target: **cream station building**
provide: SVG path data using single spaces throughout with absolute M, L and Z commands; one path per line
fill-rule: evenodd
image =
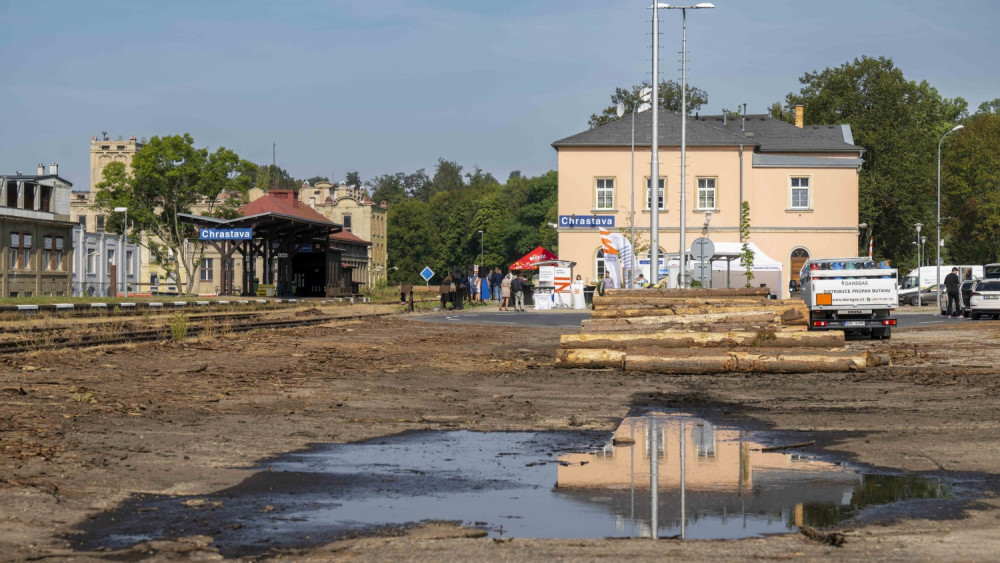
M 788 282 L 797 279 L 800 267 L 807 258 L 852 257 L 858 254 L 859 173 L 864 149 L 855 145 L 848 125 L 802 126 L 802 107 L 798 107 L 795 126 L 763 115 L 731 117 L 717 116 L 689 117 L 686 130 L 686 251 L 697 237 L 707 236 L 714 242 L 739 243 L 741 199 L 749 203 L 751 229 L 749 239 L 768 257 L 782 265 L 781 287 L 772 287 L 772 293 L 788 296 Z M 593 282 L 604 275 L 603 254 L 599 233 L 601 226 L 627 235 L 630 230 L 633 192 L 638 261 L 644 260 L 648 279 L 648 249 L 650 238 L 650 209 L 648 198 L 651 152 L 651 111 L 635 115 L 634 172 L 632 176 L 632 116 L 553 142 L 558 161 L 558 209 L 559 257 L 577 262 L 576 273 Z M 660 200 L 658 245 L 662 256 L 679 258 L 681 115 L 661 111 L 658 134 Z M 742 270 L 733 278 L 732 287 L 744 287 Z M 731 267 L 739 270 L 738 260 Z

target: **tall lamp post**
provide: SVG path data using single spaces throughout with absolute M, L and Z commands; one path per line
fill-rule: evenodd
M 915 244 L 917 245 L 917 259 L 918 272 L 921 265 L 922 265 L 921 258 L 921 252 L 922 250 L 920 244 L 920 234 L 923 224 L 921 223 L 915 223 L 916 235 L 916 240 Z M 920 278 L 918 273 L 918 282 Z
M 125 248 L 127 244 L 127 207 L 115 207 L 112 211 L 124 214 L 123 231 L 122 239 L 123 243 L 119 251 L 119 267 L 125 264 L 125 256 L 126 252 Z M 128 299 L 128 285 L 127 264 L 125 268 L 122 269 L 122 275 L 124 290 L 124 297 Z
M 921 266 L 923 266 L 926 261 L 926 255 L 924 249 L 924 245 L 926 241 L 927 237 L 925 236 L 921 236 L 920 239 L 920 247 L 921 255 L 923 256 Z
M 480 267 L 480 274 L 482 273 L 484 254 L 484 230 L 480 230 L 476 232 L 481 235 L 481 251 L 479 269 Z
M 686 287 L 686 201 L 686 123 L 687 119 L 686 100 L 686 9 L 711 9 L 715 7 L 712 3 L 705 2 L 690 6 L 672 6 L 668 4 L 656 4 L 665 9 L 680 9 L 682 13 L 682 78 L 681 82 L 682 90 L 681 127 L 681 181 L 679 231 L 680 229 L 679 268 L 678 278 L 681 287 Z M 658 164 L 656 158 L 656 148 L 658 141 L 656 136 L 657 122 L 656 106 L 657 102 L 654 96 L 653 109 L 653 130 L 654 134 L 653 143 L 653 170 L 651 182 L 658 182 Z M 657 27 L 656 10 L 654 6 L 654 84 L 657 84 L 656 79 L 657 62 L 656 55 Z M 653 251 L 657 250 L 656 243 L 652 243 Z M 650 266 L 655 267 L 659 264 L 654 261 Z M 655 217 L 657 213 L 651 215 Z
M 936 298 L 938 310 L 941 310 L 941 278 L 940 274 L 941 258 L 941 241 L 941 150 L 943 141 L 948 135 L 964 128 L 964 125 L 957 125 L 943 135 L 939 141 L 937 156 L 937 221 L 936 244 L 937 249 L 935 266 L 936 272 L 936 281 L 937 285 Z

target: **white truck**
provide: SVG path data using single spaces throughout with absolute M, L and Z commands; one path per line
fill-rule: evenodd
M 837 259 L 812 259 L 806 261 L 800 273 L 801 295 L 809 310 L 809 330 L 838 330 L 862 332 L 874 339 L 890 339 L 892 326 L 896 326 L 897 320 L 893 314 L 898 305 L 898 271 L 864 258 L 841 258 Z

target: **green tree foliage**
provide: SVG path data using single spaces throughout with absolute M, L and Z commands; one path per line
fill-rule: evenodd
M 360 177 L 358 171 L 356 171 L 346 173 L 346 179 L 345 181 L 347 185 L 351 185 L 359 187 L 362 185 Z
M 626 115 L 630 114 L 640 103 L 639 98 L 639 93 L 642 88 L 651 86 L 648 82 L 632 86 L 631 89 L 617 87 L 611 97 L 611 105 L 607 107 L 599 114 L 592 114 L 588 124 L 592 128 L 617 120 L 616 106 L 620 103 L 624 105 Z M 672 80 L 661 82 L 659 86 L 659 108 L 676 113 L 681 113 L 682 98 L 680 83 Z M 705 91 L 687 84 L 687 111 L 689 115 L 704 106 L 708 101 L 708 97 Z
M 314 185 L 319 182 L 330 182 L 329 177 L 321 176 L 313 176 L 306 180 L 310 185 Z
M 207 149 L 194 147 L 194 139 L 188 134 L 152 138 L 132 159 L 132 174 L 127 174 L 122 163 L 111 163 L 104 169 L 104 180 L 97 185 L 96 207 L 117 219 L 118 214 L 110 214 L 111 209 L 120 206 L 127 207 L 132 233 L 149 235 L 149 246 L 155 263 L 174 277 L 180 270 L 188 281 L 187 293 L 191 293 L 197 277 L 195 269 L 203 254 L 201 244 L 186 244 L 187 239 L 197 239 L 196 229 L 179 221 L 178 214 L 190 214 L 197 205 L 200 215 L 228 218 L 236 216 L 239 205 L 245 202 L 245 195 L 261 172 L 258 167 L 230 150 L 221 147 L 211 154 Z M 123 225 L 111 223 L 109 227 L 121 232 Z
M 424 201 L 431 201 L 435 194 L 440 192 L 458 189 L 465 186 L 462 174 L 462 167 L 456 163 L 439 158 L 437 168 L 433 177 L 428 182 L 424 182 L 415 189 L 414 196 Z
M 913 256 L 912 235 L 915 222 L 932 223 L 935 184 L 934 157 L 938 137 L 967 114 L 967 104 L 962 98 L 946 99 L 925 81 L 919 83 L 907 80 L 890 59 L 862 57 L 839 67 L 804 74 L 799 80 L 803 86 L 798 94 L 791 93 L 786 96 L 786 107 L 791 108 L 798 104 L 804 104 L 806 124 L 849 124 L 852 128 L 855 143 L 865 149 L 860 179 L 859 222 L 867 223 L 875 238 L 875 253 L 899 263 Z
M 749 241 L 751 225 L 750 216 L 750 206 L 748 201 L 742 201 L 741 205 L 740 226 L 739 230 L 742 243 L 740 255 L 740 265 L 745 268 L 746 288 L 751 288 L 754 277 L 754 265 L 755 253 L 749 245 Z
M 956 263 L 984 263 L 1000 261 L 1000 114 L 981 111 L 966 121 L 965 128 L 947 137 L 942 146 L 942 217 L 949 217 L 944 222 L 942 235 L 946 240 L 947 259 Z
M 990 101 L 981 103 L 978 107 L 977 114 L 985 113 L 996 114 L 1000 114 L 1000 98 L 997 98 Z
M 274 165 L 258 165 L 251 176 L 251 186 L 266 191 L 273 189 L 288 190 L 298 190 L 301 186 L 301 182 L 296 180 L 285 170 Z
M 513 174 L 505 184 L 499 184 L 493 176 L 477 167 L 465 176 L 466 181 L 456 181 L 454 172 L 462 170 L 458 164 L 441 159 L 434 179 L 428 179 L 422 170 L 408 176 L 401 173 L 382 176 L 374 180 L 375 195 L 395 198 L 389 206 L 388 234 L 389 265 L 400 269 L 390 271 L 390 283 L 420 282 L 419 273 L 426 265 L 442 276 L 454 268 L 479 263 L 488 268 L 500 267 L 505 269 L 513 262 L 540 244 L 557 253 L 555 230 L 546 225 L 556 220 L 558 179 L 555 170 L 533 179 Z M 421 187 L 429 186 L 440 180 L 441 190 L 431 186 L 421 192 Z M 421 196 L 432 192 L 429 201 L 424 202 Z M 401 214 L 412 215 L 402 219 Z

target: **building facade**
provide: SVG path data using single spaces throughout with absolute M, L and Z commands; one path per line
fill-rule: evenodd
M 365 189 L 344 183 L 336 184 L 321 181 L 314 185 L 304 184 L 298 194 L 299 201 L 308 205 L 327 218 L 335 223 L 343 225 L 344 230 L 369 243 L 368 250 L 368 263 L 362 268 L 357 268 L 354 273 L 355 281 L 361 282 L 370 287 L 375 287 L 379 280 L 385 280 L 387 273 L 387 242 L 386 229 L 387 205 L 385 201 L 374 203 Z
M 687 118 L 686 183 L 681 187 L 680 115 L 662 111 L 659 127 L 658 244 L 661 255 L 680 257 L 680 190 L 685 190 L 685 251 L 697 237 L 706 236 L 716 242 L 740 243 L 740 202 L 748 202 L 751 228 L 749 238 L 763 253 L 782 264 L 782 287 L 771 288 L 773 292 L 788 296 L 788 281 L 798 279 L 798 270 L 808 257 L 856 257 L 858 246 L 858 175 L 864 149 L 854 145 L 849 126 L 812 126 L 792 125 L 760 115 L 735 117 L 721 116 Z M 649 201 L 652 126 L 650 111 L 635 115 L 634 176 L 631 116 L 552 143 L 558 154 L 559 188 L 559 257 L 577 262 L 576 273 L 593 282 L 603 275 L 603 252 L 599 235 L 600 225 L 627 235 L 634 212 L 638 259 L 648 258 L 651 213 Z M 737 287 L 742 287 L 744 279 L 741 275 Z
M 73 241 L 74 257 L 72 265 L 73 279 L 72 296 L 124 296 L 126 292 L 131 295 L 139 292 L 140 259 L 139 244 L 125 244 L 122 236 L 104 232 L 87 232 L 82 225 L 78 224 L 73 226 Z
M 70 296 L 73 254 L 72 237 L 72 223 L 70 219 L 70 194 L 72 184 L 58 176 L 58 164 L 52 163 L 47 174 L 44 165 L 39 164 L 36 175 L 17 174 L 0 176 L 0 238 L 0 294 L 4 297 Z

